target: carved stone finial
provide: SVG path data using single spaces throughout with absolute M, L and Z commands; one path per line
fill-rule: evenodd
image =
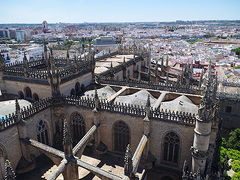
M 95 107 L 97 111 L 100 107 L 100 102 L 97 91 L 97 89 L 95 86 L 95 99 L 94 97 L 95 101 Z
M 72 140 L 71 135 L 69 131 L 68 123 L 66 119 L 64 119 L 63 134 L 63 145 L 72 145 Z
M 44 53 L 47 53 L 47 49 L 46 42 L 44 42 Z
M 69 55 L 69 51 L 67 49 L 67 55 L 66 56 L 68 60 L 70 56 Z
M 5 66 L 5 61 L 4 54 L 3 56 L 0 52 L 0 68 Z
M 150 115 L 150 109 L 151 105 L 150 100 L 150 96 L 148 93 L 148 96 L 145 108 L 146 116 L 147 117 L 151 116 Z
M 127 176 L 131 177 L 132 175 L 133 166 L 132 165 L 132 155 L 130 145 L 128 144 L 126 149 L 124 161 L 124 174 Z
M 113 66 L 112 61 L 111 62 L 110 67 L 112 70 Z
M 20 106 L 18 100 L 18 98 L 16 98 L 15 101 L 15 110 L 16 114 L 18 112 L 20 112 Z
M 184 161 L 183 170 L 183 177 L 184 177 L 188 176 L 189 172 L 189 168 L 186 160 Z
M 24 51 L 23 63 L 26 64 L 27 64 L 28 60 L 27 61 L 26 53 Z
M 16 176 L 14 171 L 9 160 L 6 160 L 4 166 L 5 164 L 5 176 L 4 180 L 15 180 Z

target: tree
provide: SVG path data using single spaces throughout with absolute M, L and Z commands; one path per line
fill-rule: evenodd
M 236 53 L 236 55 L 240 56 L 240 47 L 238 48 L 232 49 L 231 51 Z
M 234 160 L 232 164 L 231 164 L 233 171 L 238 172 L 240 172 L 240 160 Z
M 234 149 L 240 151 L 240 129 L 238 128 L 233 131 L 231 131 L 229 139 L 227 143 L 228 148 Z
M 232 180 L 240 180 L 240 172 L 237 172 L 236 174 L 235 172 L 231 179 Z

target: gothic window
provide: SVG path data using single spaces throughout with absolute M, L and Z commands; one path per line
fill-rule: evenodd
M 37 140 L 42 143 L 45 144 L 49 145 L 47 144 L 49 144 L 48 135 L 47 127 L 46 123 L 42 120 L 40 120 L 38 126 Z
M 71 96 L 75 96 L 75 89 L 72 88 L 70 94 Z
M 33 100 L 35 101 L 39 101 L 39 97 L 35 92 L 33 95 Z
M 32 98 L 32 93 L 30 88 L 28 87 L 26 87 L 25 90 L 25 97 L 28 98 Z
M 81 87 L 79 82 L 78 81 L 75 85 L 75 91 L 77 96 L 80 95 L 81 91 Z
M 176 163 L 178 162 L 179 149 L 180 143 L 179 137 L 173 132 L 171 132 L 167 134 L 164 138 L 164 147 L 163 158 L 164 160 L 169 162 Z
M 18 94 L 18 98 L 20 99 L 24 99 L 24 95 L 22 91 L 19 91 Z
M 83 83 L 81 86 L 81 92 L 85 92 L 85 85 Z
M 130 144 L 130 132 L 128 127 L 127 124 L 122 121 L 120 121 L 116 123 L 115 122 L 113 130 L 114 132 L 114 151 L 121 152 L 125 152 L 127 145 Z
M 72 121 L 73 137 L 73 145 L 76 145 L 82 138 L 85 134 L 85 123 L 81 115 L 77 113 L 75 113 L 72 117 Z

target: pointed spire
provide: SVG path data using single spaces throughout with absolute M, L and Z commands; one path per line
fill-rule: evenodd
M 53 75 L 55 72 L 55 64 L 53 55 L 53 51 L 51 47 L 50 50 L 50 62 L 51 68 Z
M 26 55 L 26 53 L 24 51 L 23 63 L 26 65 L 28 62 Z
M 69 51 L 67 49 L 67 53 L 66 57 L 68 60 L 70 56 L 69 55 Z
M 190 66 L 191 72 L 192 74 L 193 72 L 193 60 L 191 63 L 191 68 Z
M 24 65 L 23 64 L 24 72 L 24 77 L 27 77 L 28 75 L 28 62 L 25 52 L 24 53 L 23 63 Z
M 189 168 L 186 160 L 184 161 L 183 170 L 183 174 L 182 178 L 187 178 L 189 174 Z
M 5 164 L 5 176 L 4 180 L 15 180 L 16 176 L 14 171 L 9 160 L 6 160 L 4 166 Z
M 21 118 L 20 107 L 18 100 L 18 98 L 16 98 L 15 101 L 15 109 L 16 119 L 17 117 L 16 121 L 20 121 Z
M 207 81 L 206 87 L 204 91 L 204 95 L 199 106 L 198 111 L 198 115 L 200 120 L 205 121 L 207 122 L 212 120 L 213 116 L 213 101 L 212 94 L 213 92 L 211 90 L 211 85 L 209 81 Z
M 168 67 L 169 61 L 169 56 L 167 54 L 166 63 L 166 67 Z
M 4 54 L 3 56 L 0 52 L 0 68 L 5 66 L 6 62 L 5 61 Z
M 47 53 L 47 49 L 46 42 L 44 42 L 44 52 Z
M 18 100 L 18 98 L 15 99 L 15 104 L 16 112 L 19 111 L 20 111 L 20 106 Z
M 66 64 L 69 65 L 70 64 L 70 60 L 69 51 L 67 50 L 66 60 Z
M 64 119 L 64 125 L 63 129 L 64 127 L 63 132 L 63 145 L 67 145 L 72 144 L 72 140 L 71 135 L 69 131 L 68 123 L 66 119 Z
M 95 99 L 94 97 L 95 101 L 95 107 L 97 111 L 100 107 L 100 102 L 99 97 L 97 92 L 97 88 L 95 86 Z
M 47 60 L 48 59 L 47 52 L 47 46 L 45 40 L 44 43 L 44 59 Z
M 150 114 L 150 109 L 151 105 L 150 100 L 150 94 L 148 94 L 148 96 L 145 108 L 146 116 L 147 117 L 149 118 Z
M 124 161 L 124 175 L 129 176 L 127 177 L 131 177 L 132 175 L 133 168 L 132 161 L 132 155 L 130 145 L 128 144 L 126 149 Z
M 64 152 L 66 157 L 71 157 L 72 155 L 72 141 L 71 134 L 69 130 L 68 123 L 66 119 L 64 119 L 63 130 L 63 146 Z
M 113 66 L 112 61 L 111 62 L 110 67 L 112 70 Z

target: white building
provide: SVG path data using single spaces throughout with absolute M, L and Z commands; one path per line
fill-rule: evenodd
M 25 31 L 23 30 L 16 30 L 16 37 L 17 41 L 24 41 L 25 39 Z

